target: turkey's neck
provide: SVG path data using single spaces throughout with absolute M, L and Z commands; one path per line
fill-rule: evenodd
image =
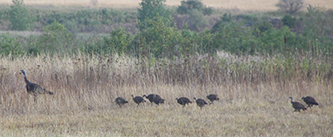
M 30 83 L 25 75 L 24 77 L 26 84 Z

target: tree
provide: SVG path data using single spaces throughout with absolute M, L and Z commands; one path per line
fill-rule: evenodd
M 279 10 L 284 11 L 290 14 L 293 14 L 300 10 L 302 7 L 303 9 L 303 0 L 279 0 L 278 4 L 275 5 L 280 8 L 279 9 Z
M 119 29 L 111 31 L 109 37 L 104 37 L 104 43 L 102 47 L 101 48 L 104 52 L 108 53 L 112 53 L 116 52 L 120 55 L 123 53 L 128 53 L 130 44 L 131 44 L 133 37 L 122 28 Z
M 193 11 L 191 10 L 196 10 L 201 12 L 205 15 L 211 15 L 213 13 L 213 9 L 210 7 L 207 8 L 200 0 L 182 0 L 180 6 L 178 6 L 177 11 L 180 14 L 188 14 Z
M 15 35 L 14 37 L 12 36 L 8 33 L 4 34 L 1 34 L 0 37 L 0 55 L 4 55 L 7 56 L 11 54 L 13 56 L 23 55 L 24 54 L 24 50 L 20 44 L 20 43 L 17 37 Z
M 165 8 L 164 6 L 165 0 L 141 0 L 143 1 L 139 4 L 140 6 L 140 8 L 138 10 L 138 17 L 139 23 L 138 28 L 141 30 L 145 29 L 149 26 L 147 22 L 147 20 L 153 19 L 158 16 L 158 17 L 163 19 L 164 20 L 171 20 L 171 12 L 166 9 Z
M 23 0 L 12 0 L 13 4 L 13 5 L 10 6 L 10 13 L 9 11 L 10 16 L 9 20 L 11 24 L 11 28 L 14 30 L 27 30 L 29 27 L 30 19 L 29 21 L 28 11 L 24 5 L 24 4 Z
M 59 23 L 55 20 L 53 23 L 45 27 L 44 26 L 44 31 L 42 35 L 39 38 L 39 43 L 38 48 L 43 49 L 45 50 L 43 51 L 54 53 L 64 53 L 64 51 L 71 51 L 72 49 L 73 36 L 63 25 Z
M 169 26 L 170 22 L 172 21 L 167 22 L 157 16 L 155 18 L 151 19 L 149 19 L 146 21 L 149 26 L 151 26 L 146 29 L 139 32 L 135 39 L 140 42 L 137 45 L 136 49 L 137 48 L 141 48 L 137 50 L 139 51 L 146 54 L 143 56 L 150 57 L 152 57 L 151 56 L 160 58 L 161 57 L 167 57 L 171 55 L 174 50 L 175 46 L 178 44 L 178 40 L 180 36 L 179 31 L 178 31 L 174 28 Z

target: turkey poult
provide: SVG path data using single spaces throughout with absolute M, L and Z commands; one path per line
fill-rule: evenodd
M 196 102 L 196 103 L 200 108 L 201 110 L 203 106 L 204 107 L 207 103 L 206 101 L 200 98 L 198 99 L 194 98 L 194 99 Z
M 142 97 L 138 96 L 134 97 L 135 96 L 131 95 L 133 99 L 133 100 L 137 105 L 138 107 L 140 103 L 142 103 L 146 102 Z
M 310 96 L 305 96 L 307 97 L 302 97 L 303 101 L 309 106 L 306 107 L 312 107 L 314 105 L 319 105 L 314 98 Z
M 121 106 L 125 104 L 129 102 L 127 101 L 123 98 L 121 97 L 117 97 L 115 100 L 116 103 L 121 107 L 123 107 Z
M 37 84 L 33 83 L 28 80 L 26 75 L 26 71 L 22 69 L 21 71 L 24 76 L 24 78 L 26 85 L 27 92 L 30 94 L 33 94 L 34 96 L 34 102 L 37 103 L 37 98 L 38 94 L 46 94 L 46 93 L 51 95 L 55 94 L 53 92 L 49 91 L 44 88 L 43 88 Z
M 301 109 L 304 111 L 307 109 L 304 105 L 298 102 L 293 102 L 293 98 L 291 97 L 289 97 L 291 100 L 292 105 L 295 110 L 293 111 L 298 111 L 299 113 Z
M 217 102 L 219 100 L 218 95 L 214 94 L 211 94 L 206 97 L 211 101 L 212 104 L 213 102 L 214 101 L 216 100 Z
M 186 105 L 186 104 L 192 103 L 188 98 L 184 97 L 179 97 L 181 98 L 176 98 L 178 104 L 179 103 L 181 106 L 182 104 L 184 108 Z

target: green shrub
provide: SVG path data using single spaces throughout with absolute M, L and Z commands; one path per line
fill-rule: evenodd
M 212 33 L 214 33 L 218 31 L 219 29 L 225 25 L 226 25 L 227 22 L 231 22 L 232 19 L 231 14 L 230 12 L 229 15 L 226 13 L 221 17 L 220 16 L 220 20 L 214 24 L 211 30 Z
M 164 7 L 165 0 L 141 0 L 143 1 L 139 4 L 140 6 L 140 8 L 138 10 L 138 14 L 137 18 L 139 22 L 137 27 L 141 30 L 145 29 L 149 27 L 150 27 L 148 22 L 147 21 L 147 20 L 156 19 L 155 17 L 157 17 L 162 18 L 165 22 L 169 22 L 166 20 L 171 20 L 171 12 Z M 171 25 L 171 22 L 170 24 L 167 25 Z
M 10 54 L 13 56 L 22 55 L 24 54 L 24 51 L 22 47 L 19 42 L 15 36 L 12 36 L 8 34 L 1 34 L 0 37 L 0 50 L 1 48 L 0 53 L 1 55 L 5 55 L 6 56 Z
M 236 16 L 236 20 L 239 21 L 243 22 L 244 24 L 245 25 L 249 27 L 254 25 L 258 22 L 259 18 L 257 16 L 249 14 L 250 15 L 246 14 L 241 14 Z
M 257 47 L 260 52 L 264 54 L 272 55 L 277 54 L 289 52 L 289 50 L 295 49 L 295 46 L 303 44 L 302 39 L 297 38 L 297 36 L 295 33 L 291 32 L 289 28 L 286 26 L 285 26 L 278 30 L 274 29 L 269 29 L 263 32 L 261 36 L 260 36 L 258 40 Z M 286 41 L 283 40 L 286 38 Z
M 293 28 L 296 24 L 296 18 L 293 17 L 289 15 L 285 15 L 282 19 L 283 24 L 289 27 L 289 28 Z
M 259 33 L 262 33 L 270 29 L 274 29 L 274 27 L 269 21 L 263 20 L 261 21 L 255 25 L 255 28 L 261 32 Z
M 210 7 L 207 8 L 201 1 L 197 0 L 182 0 L 180 6 L 178 6 L 177 11 L 180 14 L 191 14 L 189 13 L 193 10 L 196 10 L 202 12 L 202 14 L 206 15 L 210 15 L 215 11 Z
M 206 15 L 210 15 L 214 13 L 214 9 L 211 7 L 207 7 L 209 8 L 206 8 L 203 10 L 203 14 Z
M 156 18 L 152 19 L 146 21 L 149 26 L 151 26 L 146 29 L 139 32 L 135 37 L 133 46 L 132 48 L 134 51 L 141 52 L 137 54 L 144 54 L 144 56 L 151 57 L 168 57 L 172 56 L 175 50 L 175 47 L 178 43 L 180 38 L 181 39 L 179 31 L 178 31 L 174 28 L 169 26 L 170 22 L 166 22 L 162 19 L 164 18 L 154 17 Z
M 28 30 L 29 28 L 30 21 L 29 19 L 29 15 L 28 11 L 25 6 L 23 0 L 12 0 L 13 4 L 13 5 L 10 6 L 10 10 L 9 12 L 10 16 L 9 20 L 11 24 L 11 29 L 16 30 Z
M 61 24 L 56 21 L 53 22 L 53 23 L 48 26 L 45 27 L 44 30 L 43 34 L 39 37 L 38 42 L 39 40 L 38 45 L 37 47 L 43 50 L 44 52 L 57 53 L 71 52 L 72 48 L 73 37 L 71 33 Z
M 302 7 L 303 9 L 303 0 L 279 0 L 278 4 L 275 5 L 279 8 L 279 10 L 286 12 L 290 14 L 293 14 L 300 10 Z
M 191 10 L 191 12 L 189 14 L 189 19 L 187 23 L 189 28 L 189 29 L 197 31 L 199 31 L 203 28 L 207 26 L 207 22 L 204 18 L 204 17 L 203 13 L 195 9 L 196 10 Z
M 105 45 L 102 49 L 107 53 L 113 53 L 117 52 L 120 56 L 123 53 L 129 53 L 129 47 L 132 41 L 133 37 L 122 28 L 111 32 L 109 37 L 105 37 L 104 40 Z
M 254 38 L 251 32 L 251 28 L 244 27 L 244 24 L 235 22 L 231 22 L 227 25 L 221 25 L 216 31 L 211 44 L 211 49 L 216 50 L 222 50 L 229 51 L 232 53 L 238 54 L 242 54 L 248 52 L 253 52 L 254 49 L 251 49 L 254 42 Z
M 333 49 L 332 47 L 333 43 L 332 38 L 333 30 L 333 26 L 330 24 L 333 24 L 333 16 L 332 11 L 324 11 L 326 10 L 320 7 L 316 7 L 309 5 L 308 10 L 306 14 L 303 18 L 304 27 L 302 35 L 306 38 L 307 42 L 304 46 L 306 47 L 302 48 L 312 52 L 312 54 L 316 54 L 317 55 L 321 54 L 326 56 L 327 57 L 332 57 L 333 55 Z

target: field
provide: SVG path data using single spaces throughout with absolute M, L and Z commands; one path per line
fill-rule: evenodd
M 174 24 L 185 26 L 170 27 L 161 20 L 154 21 L 149 29 L 140 30 L 137 26 L 137 8 L 140 0 L 97 0 L 97 5 L 92 4 L 92 0 L 63 0 L 59 1 L 43 0 L 24 0 L 32 14 L 33 21 L 25 31 L 17 31 L 11 27 L 10 8 L 11 0 L 1 0 L 0 20 L 0 136 L 150 136 L 290 136 L 333 136 L 333 70 L 332 27 L 333 17 L 332 11 L 320 8 L 333 9 L 333 0 L 305 0 L 305 7 L 309 4 L 320 5 L 308 11 L 304 8 L 304 12 L 299 13 L 289 20 L 293 25 L 283 24 L 284 13 L 278 11 L 275 5 L 278 0 L 201 0 L 204 4 L 214 7 L 216 12 L 210 16 L 198 16 L 174 14 Z M 36 104 L 33 96 L 27 93 L 25 81 L 21 69 L 25 70 L 30 81 L 38 84 L 55 93 L 52 95 L 40 94 Z M 289 97 L 293 97 L 295 101 L 305 104 L 301 97 L 312 95 L 320 105 L 295 113 Z M 166 102 L 160 105 L 152 104 L 146 98 L 146 103 L 137 106 L 130 95 L 139 96 L 147 95 L 152 93 L 159 94 Z M 206 96 L 211 93 L 219 95 L 220 100 L 199 109 L 193 98 L 201 98 L 207 100 Z M 178 104 L 175 99 L 183 96 L 189 98 L 193 103 L 185 107 Z M 123 97 L 130 102 L 120 108 L 115 102 L 116 97 Z M 186 23 L 199 22 L 207 19 L 199 29 L 194 23 L 188 30 Z M 173 6 L 179 5 L 181 0 L 167 0 L 166 4 Z M 221 23 L 219 28 L 212 30 L 216 23 Z M 113 30 L 122 26 L 125 30 Z M 170 8 L 175 12 L 175 8 Z
M 216 73 L 224 82 L 213 81 L 213 76 L 214 72 L 207 72 L 203 74 L 207 82 L 198 85 L 203 78 L 198 77 L 188 81 L 188 85 L 177 82 L 168 82 L 176 72 L 166 70 L 153 73 L 141 68 L 136 59 L 124 56 L 103 57 L 80 55 L 69 57 L 52 57 L 45 55 L 35 57 L 25 57 L 13 60 L 9 57 L 1 57 L 1 80 L 7 82 L 1 86 L 0 103 L 0 136 L 332 136 L 333 116 L 332 83 L 327 81 L 310 80 L 302 77 L 302 73 L 296 71 L 299 77 L 288 80 L 267 79 L 262 81 L 258 80 L 260 76 L 256 77 L 251 81 L 245 80 L 248 75 L 257 75 L 255 67 L 247 74 L 229 72 L 222 77 L 222 72 Z M 29 80 L 39 84 L 54 92 L 54 96 L 40 95 L 37 104 L 34 104 L 32 96 L 27 94 L 23 77 L 19 69 L 25 69 Z M 175 98 L 182 96 L 188 97 L 193 101 L 194 97 L 208 99 L 204 97 L 210 93 L 217 93 L 221 100 L 210 105 L 205 106 L 202 110 L 193 103 L 184 108 L 176 103 Z M 295 100 L 304 104 L 300 97 L 308 95 L 315 97 L 320 105 L 301 112 L 294 112 L 288 97 L 292 96 Z M 158 106 L 147 103 L 137 107 L 130 96 L 156 93 L 166 99 L 165 104 Z M 113 100 L 119 96 L 126 98 L 130 102 L 121 108 Z M 232 71 L 232 62 L 229 63 L 228 70 Z
M 279 1 L 277 0 L 245 0 L 247 1 L 241 0 L 202 0 L 202 2 L 208 6 L 215 7 L 215 8 L 232 9 L 244 10 L 257 11 L 268 11 L 277 10 L 276 6 L 274 5 Z M 26 4 L 33 5 L 70 5 L 89 6 L 93 6 L 91 2 L 91 0 L 73 0 L 69 1 L 65 0 L 56 1 L 52 0 L 26 0 L 24 1 Z M 122 1 L 116 0 L 96 0 L 97 2 L 97 6 L 102 7 L 125 8 L 130 8 L 137 7 L 140 2 L 140 0 L 120 0 Z M 322 6 L 326 8 L 331 9 L 333 8 L 333 1 L 329 0 L 305 0 L 305 5 L 311 4 L 314 5 Z M 166 0 L 166 4 L 171 6 L 180 5 L 181 0 Z M 11 4 L 13 0 L 1 0 L 0 4 Z

